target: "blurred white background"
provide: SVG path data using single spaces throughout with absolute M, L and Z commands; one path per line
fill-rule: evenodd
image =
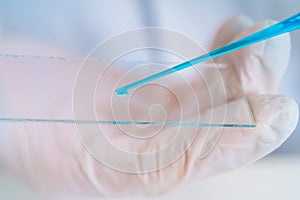
M 75 0 L 71 1 L 65 0 L 39 1 L 30 0 L 24 1 L 12 0 L 8 1 L 0 0 L 0 41 L 9 38 L 17 38 L 21 40 L 34 41 L 44 45 L 50 45 L 65 50 L 79 56 L 84 56 L 95 46 L 107 38 L 125 31 L 140 27 L 159 27 L 166 28 L 183 33 L 209 49 L 216 30 L 228 18 L 237 15 L 245 15 L 256 21 L 267 19 L 280 20 L 300 11 L 300 1 L 272 0 L 254 0 L 250 1 L 232 0 L 223 1 L 219 0 L 192 0 L 188 1 L 170 0 L 163 1 L 155 0 L 150 1 L 126 0 L 112 0 L 108 1 L 98 0 L 85 1 Z M 300 136 L 299 124 L 293 135 L 271 156 L 250 167 L 181 188 L 174 192 L 158 199 L 200 199 L 299 199 L 300 195 L 296 187 L 300 185 Z M 292 32 L 292 50 L 290 63 L 278 93 L 293 97 L 299 104 L 300 100 L 299 80 L 300 70 L 300 31 Z M 0 199 L 34 199 L 33 195 L 20 183 L 8 174 L 1 173 L 0 178 Z M 30 46 L 25 47 L 17 52 L 0 52 L 1 53 L 24 53 L 33 52 Z
M 176 200 L 184 199 L 197 200 L 195 199 L 224 200 L 254 200 L 252 199 L 259 200 L 281 200 L 285 199 L 292 200 L 298 200 L 300 196 L 299 194 L 300 176 L 300 159 L 295 157 L 275 157 L 271 156 L 271 158 L 265 159 L 243 169 L 239 169 L 232 172 L 205 180 L 191 183 L 180 187 L 171 193 L 159 197 L 135 198 L 120 198 L 125 200 L 134 199 Z M 30 188 L 10 175 L 8 174 L 0 173 L 0 199 L 17 200 L 40 200 L 42 198 L 29 189 Z

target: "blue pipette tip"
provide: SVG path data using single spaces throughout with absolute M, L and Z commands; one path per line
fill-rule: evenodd
M 288 32 L 295 30 L 300 29 L 300 11 L 299 13 L 266 28 L 233 42 L 212 51 L 203 55 L 197 57 L 189 61 L 180 64 L 173 67 L 149 76 L 124 86 L 116 90 L 116 94 L 119 96 L 128 96 L 128 90 L 141 86 L 155 80 L 166 76 L 197 64 L 226 54 L 248 46 L 268 39 L 279 35 Z
M 119 88 L 115 90 L 115 94 L 120 97 L 124 97 L 128 96 L 129 92 L 128 94 L 128 90 L 123 87 L 122 87 L 120 88 Z

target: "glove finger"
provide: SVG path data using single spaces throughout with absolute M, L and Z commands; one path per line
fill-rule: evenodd
M 250 94 L 255 94 L 274 93 L 277 89 L 280 81 L 283 75 L 288 64 L 289 57 L 290 53 L 290 38 L 289 34 L 285 34 L 250 46 L 242 49 L 238 51 L 228 54 L 223 57 L 223 62 L 228 66 L 233 66 L 237 76 L 239 80 L 239 93 Z M 271 25 L 275 23 L 274 21 L 267 20 L 249 27 L 236 37 L 234 40 L 237 40 L 258 31 Z
M 228 128 L 220 130 L 217 130 L 220 135 L 216 144 L 210 153 L 203 156 L 202 154 L 196 151 L 198 156 L 195 165 L 195 174 L 201 177 L 220 173 L 239 167 L 247 165 L 259 159 L 268 154 L 277 148 L 289 137 L 296 127 L 298 119 L 298 107 L 296 102 L 288 97 L 280 96 L 255 96 L 248 98 L 257 126 L 256 128 Z M 246 100 L 244 99 L 240 99 L 227 106 L 227 110 L 229 110 Z M 239 115 L 228 116 L 234 121 L 239 121 Z
M 212 45 L 212 49 L 215 49 L 225 45 L 231 41 L 246 28 L 252 25 L 254 23 L 248 17 L 244 16 L 236 16 L 229 19 L 222 25 L 218 31 L 216 36 Z

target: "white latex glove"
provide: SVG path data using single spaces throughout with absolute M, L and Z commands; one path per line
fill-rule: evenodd
M 289 35 L 285 35 L 243 49 L 214 60 L 224 66 L 220 70 L 225 86 L 227 106 L 218 97 L 223 95 L 223 87 L 221 82 L 216 79 L 218 71 L 212 68 L 203 68 L 202 72 L 207 84 L 195 78 L 192 82 L 192 86 L 198 95 L 206 94 L 206 86 L 211 90 L 212 103 L 205 100 L 199 103 L 201 110 L 205 111 L 204 116 L 210 116 L 211 112 L 217 113 L 226 106 L 227 112 L 226 117 L 231 121 L 237 121 L 244 116 L 243 113 L 233 113 L 249 101 L 256 123 L 257 127 L 249 129 L 243 128 L 199 128 L 195 140 L 182 156 L 168 166 L 150 173 L 133 174 L 118 171 L 104 165 L 87 152 L 78 138 L 75 124 L 45 124 L 1 123 L 0 158 L 1 165 L 24 179 L 50 198 L 59 199 L 94 198 L 104 196 L 124 196 L 158 194 L 171 190 L 183 182 L 210 176 L 228 171 L 252 163 L 276 149 L 288 138 L 295 128 L 298 120 L 298 108 L 296 102 L 289 98 L 274 95 L 288 62 L 290 47 Z M 41 61 L 6 59 L 1 59 L 0 71 L 1 107 L 1 115 L 8 115 L 22 117 L 65 119 L 72 117 L 72 90 L 79 62 Z M 169 141 L 177 127 L 165 127 L 160 133 L 164 137 L 139 143 L 134 139 L 123 134 L 114 126 L 106 126 L 104 129 L 113 142 L 125 149 L 141 153 L 158 150 Z M 254 24 L 248 19 L 244 17 L 237 17 L 226 22 L 221 28 L 215 40 L 213 48 L 220 46 L 249 34 L 270 25 L 270 21 Z M 98 100 L 97 111 L 104 117 L 110 118 L 111 112 L 106 101 L 111 95 L 109 87 L 123 74 L 114 71 L 107 83 L 107 89 Z M 130 165 L 137 166 L 142 173 L 148 165 L 155 165 L 159 169 L 164 160 L 168 158 L 174 149 L 170 149 L 168 153 L 160 154 L 153 159 L 153 163 L 143 163 L 142 159 L 131 160 L 127 163 L 119 163 L 121 166 Z M 149 102 L 154 99 L 167 100 L 170 111 L 177 109 L 169 93 L 160 92 L 149 95 Z M 177 94 L 186 92 L 184 87 L 171 82 L 171 86 Z M 121 159 L 112 152 L 106 152 L 109 157 L 116 160 Z M 91 144 L 103 151 L 107 151 L 103 145 Z M 189 127 L 180 134 L 189 134 Z M 176 148 L 185 150 L 185 144 Z M 133 110 L 140 107 L 133 103 Z M 135 117 L 140 118 L 138 110 Z M 88 138 L 92 143 L 95 138 Z M 193 108 L 187 108 L 192 112 Z

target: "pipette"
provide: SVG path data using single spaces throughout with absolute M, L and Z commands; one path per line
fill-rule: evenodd
M 127 96 L 129 90 L 140 86 L 155 80 L 171 74 L 192 66 L 205 61 L 218 57 L 223 55 L 237 50 L 248 46 L 271 38 L 282 34 L 296 30 L 300 28 L 300 12 L 296 14 L 273 25 L 262 30 L 245 37 L 241 39 L 219 48 L 212 51 L 208 53 L 195 58 L 189 61 L 184 62 L 180 64 L 168 69 L 149 76 L 145 78 L 141 79 L 137 81 L 121 87 L 115 90 L 115 94 L 119 96 Z

